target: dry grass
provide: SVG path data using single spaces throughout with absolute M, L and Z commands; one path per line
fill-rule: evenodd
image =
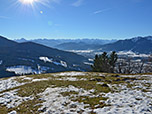
M 102 73 L 97 73 L 95 72 L 91 73 L 87 72 L 86 75 L 80 76 L 71 76 L 78 79 L 82 79 L 85 78 L 86 80 L 73 81 L 57 80 L 58 79 L 65 77 L 72 77 L 70 76 L 57 76 L 57 72 L 56 74 L 55 72 L 56 76 L 52 76 L 55 74 L 51 74 L 31 75 L 26 76 L 34 79 L 49 78 L 51 78 L 49 80 L 34 82 L 33 82 L 30 80 L 22 80 L 22 78 L 16 78 L 15 80 L 21 83 L 26 82 L 27 82 L 27 84 L 17 87 L 0 92 L 1 93 L 12 90 L 16 89 L 20 89 L 18 91 L 18 95 L 22 97 L 33 96 L 35 100 L 31 100 L 24 102 L 17 107 L 16 107 L 12 109 L 8 109 L 4 106 L 0 105 L 0 114 L 6 114 L 12 110 L 16 110 L 16 111 L 21 114 L 23 113 L 28 114 L 32 114 L 41 113 L 37 111 L 40 106 L 41 108 L 41 105 L 35 105 L 41 103 L 44 101 L 39 100 L 39 98 L 38 94 L 43 92 L 49 87 L 67 87 L 70 85 L 71 85 L 77 88 L 82 88 L 85 90 L 89 90 L 94 89 L 95 91 L 91 94 L 98 95 L 101 93 L 103 93 L 114 92 L 112 91 L 117 89 L 115 88 L 111 88 L 107 85 L 109 84 L 113 85 L 114 84 L 127 84 L 127 87 L 131 88 L 136 85 L 128 83 L 138 79 L 133 77 L 121 77 L 117 74 L 113 74 L 103 73 L 102 77 L 101 74 Z M 99 101 L 103 100 L 107 100 L 109 98 L 105 98 L 100 95 L 100 96 L 91 98 L 87 96 L 80 96 L 74 97 L 76 98 L 71 97 L 71 100 L 86 103 L 84 104 L 89 104 L 89 107 L 93 109 L 96 108 L 107 106 L 107 105 L 102 102 Z M 62 92 L 61 95 L 65 96 L 69 96 L 78 95 L 78 92 L 72 91 L 70 92 Z M 152 85 L 148 84 L 145 84 L 145 86 L 149 87 Z M 102 82 L 105 84 L 97 84 L 97 82 Z

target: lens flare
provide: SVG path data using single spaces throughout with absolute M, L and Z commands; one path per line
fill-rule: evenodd
M 36 13 L 36 12 L 40 12 L 38 13 L 43 14 L 43 11 L 38 7 L 41 6 L 37 4 L 40 4 L 49 8 L 51 7 L 51 3 L 55 1 L 53 0 L 16 0 L 16 1 L 13 5 L 19 6 L 20 9 L 19 12 L 20 10 L 23 14 L 23 12 L 28 12 L 28 11 Z
M 19 0 L 21 3 L 26 4 L 31 4 L 37 1 L 38 0 Z

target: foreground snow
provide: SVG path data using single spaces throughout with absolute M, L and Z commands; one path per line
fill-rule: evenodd
M 17 89 L 12 91 L 2 93 L 1 95 L 0 93 L 1 98 L 0 96 L 0 104 L 2 104 L 6 106 L 7 108 L 11 108 L 15 107 L 19 105 L 24 101 L 32 100 L 34 98 L 32 96 L 26 97 L 21 97 L 17 95 L 17 91 L 19 91 Z
M 81 72 L 62 72 L 64 73 L 59 73 L 53 75 L 55 76 L 82 76 L 87 75 L 85 73 Z
M 103 102 L 112 106 L 109 106 L 101 108 L 97 108 L 92 111 L 98 114 L 152 114 L 152 87 L 149 88 L 150 92 L 144 92 L 140 90 L 137 89 L 140 88 L 145 88 L 142 84 L 148 83 L 151 84 L 152 82 L 152 76 L 150 75 L 142 75 L 147 77 L 151 80 L 140 80 L 132 82 L 137 84 L 135 85 L 141 85 L 139 86 L 135 86 L 134 89 L 128 88 L 124 85 L 119 85 L 118 89 L 119 89 L 120 92 L 110 93 L 104 94 L 104 97 L 108 97 L 108 100 L 104 101 L 101 102 Z M 64 92 L 74 91 L 79 93 L 78 96 L 85 96 L 89 95 L 91 98 L 91 92 L 76 88 L 72 86 L 70 86 L 66 88 L 48 88 L 40 95 L 42 95 L 42 99 L 47 101 L 41 104 L 43 105 L 39 110 L 47 109 L 45 111 L 45 113 L 59 113 L 78 114 L 82 109 L 84 114 L 91 112 L 92 110 L 88 108 L 83 108 L 88 105 L 82 103 L 76 102 L 74 102 L 70 100 L 70 96 L 64 97 L 59 93 Z M 63 76 L 65 75 L 68 76 L 72 76 L 83 75 L 83 73 L 77 73 L 72 72 L 70 73 L 61 73 L 57 75 Z M 137 75 L 131 76 L 130 74 L 130 77 L 138 77 Z M 76 106 L 76 108 L 70 108 L 70 106 Z M 66 107 L 65 104 L 68 104 Z M 84 92 L 85 94 L 85 95 L 83 94 Z
M 93 112 L 99 114 L 152 114 L 152 75 L 120 75 L 119 77 L 131 78 L 136 78 L 135 80 L 131 80 L 131 81 L 126 80 L 125 83 L 116 84 L 108 83 L 107 85 L 113 90 L 115 90 L 113 92 L 109 91 L 108 93 L 101 92 L 97 94 L 93 93 L 97 90 L 91 89 L 87 90 L 84 88 L 77 87 L 69 84 L 67 87 L 51 85 L 43 90 L 41 93 L 37 93 L 37 95 L 42 102 L 43 103 L 36 104 L 34 105 L 40 106 L 37 111 L 40 113 L 48 114 L 52 114 L 56 113 L 59 114 L 63 113 L 70 114 L 87 114 L 91 112 Z M 0 91 L 3 93 L 0 93 L 0 105 L 4 106 L 9 109 L 16 107 L 20 105 L 25 101 L 31 100 L 35 99 L 33 95 L 22 97 L 18 95 L 18 91 L 20 90 L 20 86 L 27 84 L 27 85 L 33 83 L 38 82 L 38 84 L 41 84 L 41 82 L 46 81 L 44 82 L 50 81 L 50 83 L 55 80 L 58 81 L 68 81 L 72 83 L 77 81 L 77 82 L 81 81 L 83 84 L 83 81 L 87 84 L 85 81 L 94 81 L 94 75 L 98 80 L 95 84 L 103 86 L 104 82 L 104 81 L 100 80 L 99 81 L 100 77 L 105 77 L 106 74 L 98 73 L 71 72 L 63 72 L 61 73 L 57 73 L 42 75 L 42 77 L 30 76 L 12 77 L 14 78 L 2 79 L 0 81 Z M 90 105 L 83 102 L 80 102 L 72 100 L 72 98 L 86 97 L 93 98 L 100 96 L 101 95 L 106 98 L 108 98 L 107 100 L 103 100 L 99 101 L 101 102 L 108 105 L 109 106 L 102 107 L 94 106 L 97 108 L 93 108 L 89 107 Z M 8 114 L 14 114 L 18 113 L 17 110 L 13 110 Z M 65 93 L 68 92 L 66 96 L 61 93 Z M 23 82 L 18 82 L 17 79 L 19 79 Z M 131 87 L 127 86 L 129 84 L 133 85 Z M 68 94 L 71 93 L 73 93 L 71 92 L 75 92 L 75 94 Z M 92 77 L 88 79 L 87 79 L 90 75 Z M 18 87 L 18 89 L 15 88 Z
M 105 98 L 106 97 L 110 98 L 104 103 L 111 104 L 111 106 L 98 109 L 95 109 L 94 111 L 99 114 L 103 114 L 101 113 L 107 114 L 111 114 L 109 113 L 114 114 L 151 114 L 152 112 L 152 104 L 151 106 L 152 100 L 152 96 L 151 92 L 145 92 L 147 93 L 140 91 L 142 90 L 135 90 L 129 89 L 125 87 L 124 87 L 122 91 L 117 93 L 111 93 L 105 94 Z
M 87 108 L 86 109 L 83 107 L 87 106 L 86 104 L 77 102 L 74 102 L 70 100 L 70 96 L 64 97 L 59 93 L 64 92 L 68 92 L 72 91 L 79 92 L 80 95 L 86 94 L 86 95 L 90 93 L 86 91 L 85 90 L 76 88 L 74 86 L 70 86 L 66 88 L 58 88 L 60 87 L 54 88 L 47 88 L 44 92 L 39 95 L 43 97 L 41 98 L 46 101 L 42 103 L 42 107 L 38 109 L 41 111 L 44 111 L 44 113 L 50 113 L 48 114 L 58 113 L 58 114 L 62 113 L 75 114 L 82 111 L 82 110 L 86 112 L 87 113 L 89 113 L 91 110 Z
M 13 77 L 5 80 L 0 80 L 0 92 L 5 90 L 13 88 L 19 86 L 26 84 L 24 83 L 20 83 L 15 80 L 17 78 Z

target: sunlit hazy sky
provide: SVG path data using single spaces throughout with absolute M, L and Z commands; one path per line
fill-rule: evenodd
M 89 38 L 116 39 L 120 39 L 129 38 L 137 36 L 145 36 L 152 35 L 152 0 L 34 0 L 30 1 L 22 0 L 0 0 L 0 34 L 7 37 L 11 39 L 25 38 L 28 39 L 47 38 L 51 39 L 56 38 L 64 39 L 68 38 Z

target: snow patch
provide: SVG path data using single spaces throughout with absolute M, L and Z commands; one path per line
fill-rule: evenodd
M 4 80 L 0 80 L 0 91 L 2 91 L 16 87 L 26 84 L 24 83 L 20 83 L 14 80 L 16 78 L 14 77 Z
M 62 72 L 64 73 L 59 73 L 53 75 L 55 76 L 82 76 L 87 75 L 85 73 L 81 72 Z
M 65 67 L 67 67 L 67 63 L 63 61 L 60 61 L 61 65 Z
M 46 63 L 47 62 L 48 62 L 52 63 L 56 65 L 61 65 L 59 66 L 67 67 L 67 63 L 63 61 L 58 62 L 54 61 L 53 61 L 52 57 L 51 59 L 47 57 L 40 57 L 38 58 Z
M 97 109 L 93 110 L 99 114 L 103 114 L 101 113 L 107 114 L 111 113 L 114 114 L 112 113 L 125 114 L 134 114 L 132 113 L 139 114 L 144 114 L 144 113 L 148 114 L 152 113 L 152 106 L 150 104 L 152 101 L 151 96 L 152 98 L 152 95 L 149 93 L 143 93 L 142 91 L 126 89 L 127 90 L 124 90 L 119 93 L 109 93 L 105 95 L 105 97 L 109 97 L 109 98 L 106 102 L 107 104 L 111 104 L 113 106 L 107 107 L 106 107 L 99 109 Z
M 93 59 L 87 59 L 92 62 L 95 60 Z
M 82 78 L 80 79 L 73 77 L 62 77 L 64 78 L 55 79 L 58 80 L 71 81 L 81 81 L 84 80 L 82 81 L 88 80 L 86 78 Z
M 2 59 L 1 61 L 0 59 L 0 66 L 3 62 Z
M 14 73 L 19 75 L 26 74 L 32 74 L 30 73 L 35 74 L 40 74 L 48 70 L 49 68 L 50 67 L 40 66 L 38 64 L 38 70 L 33 69 L 29 66 L 20 65 L 18 66 L 14 66 L 8 67 L 7 66 L 6 71 L 10 72 L 14 72 Z
M 17 112 L 15 111 L 11 111 L 11 112 L 7 114 L 17 114 Z
M 95 50 L 68 50 L 66 51 L 77 53 L 90 53 L 94 51 Z
M 84 63 L 84 64 L 89 65 L 93 65 L 93 63 L 85 62 Z
M 32 80 L 34 78 L 26 77 L 21 80 Z
M 47 62 L 52 62 L 50 63 L 54 62 L 52 60 L 54 59 L 51 58 L 50 60 L 48 57 L 40 57 L 38 58 L 46 63 Z
M 10 92 L 5 92 L 1 94 L 0 95 L 1 96 L 0 99 L 0 103 L 1 105 L 5 105 L 7 108 L 11 108 L 15 107 L 19 105 L 24 101 L 33 100 L 33 97 L 32 96 L 26 97 L 21 97 L 17 95 L 17 91 L 20 89 L 15 89 L 17 90 L 8 91 Z
M 42 93 L 38 95 L 42 96 L 41 99 L 45 101 L 42 104 L 41 102 L 42 107 L 37 110 L 43 111 L 42 110 L 44 111 L 44 114 L 49 113 L 54 114 L 52 113 L 57 113 L 59 114 L 64 113 L 68 114 L 66 113 L 72 114 L 70 113 L 74 114 L 78 114 L 76 113 L 79 112 L 83 110 L 84 111 L 87 113 L 89 113 L 91 110 L 87 108 L 83 108 L 88 105 L 87 104 L 76 102 L 74 102 L 70 100 L 70 96 L 67 96 L 65 97 L 60 94 L 62 92 L 68 92 L 72 91 L 79 92 L 82 96 L 82 93 L 86 94 L 89 93 L 82 89 L 79 89 L 73 86 L 70 86 L 66 88 L 57 87 L 55 88 L 48 88 Z M 71 111 L 72 109 L 73 111 L 73 112 Z
M 44 78 L 40 79 L 33 79 L 32 82 L 43 81 L 49 80 L 49 78 Z
M 147 88 L 147 87 L 143 85 L 147 84 L 151 84 L 152 82 L 152 76 L 148 75 L 136 75 L 124 76 L 123 74 L 123 77 L 137 77 L 137 78 L 141 77 L 143 78 L 144 76 L 144 80 L 136 80 L 130 83 L 136 85 L 131 88 L 127 88 L 126 85 L 118 85 L 118 87 L 117 89 L 121 92 L 107 93 L 103 96 L 106 97 L 108 97 L 108 100 L 104 102 L 107 104 L 109 104 L 112 106 L 102 108 L 94 109 L 94 113 L 95 112 L 98 114 L 117 114 L 151 114 L 152 112 L 152 104 L 151 106 L 152 100 L 152 89 L 151 87 Z M 146 92 L 142 91 L 141 89 L 145 89 L 149 91 Z
M 131 57 L 149 57 L 151 55 L 147 54 L 137 54 L 131 51 L 121 51 L 117 52 L 117 54 L 123 56 L 121 55 L 125 55 Z
M 5 70 L 11 72 L 15 72 L 15 74 L 20 74 L 18 75 L 27 74 L 33 73 L 37 74 L 38 72 L 30 67 L 31 66 L 13 66 L 9 67 Z

